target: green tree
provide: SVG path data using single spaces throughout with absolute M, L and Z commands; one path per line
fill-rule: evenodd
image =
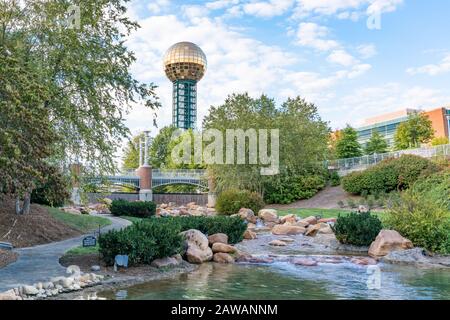
M 129 132 L 122 119 L 135 101 L 151 108 L 159 107 L 159 103 L 155 94 L 155 86 L 140 83 L 131 75 L 129 68 L 135 60 L 134 54 L 128 50 L 124 43 L 129 34 L 139 26 L 126 16 L 125 0 L 93 0 L 55 1 L 27 0 L 26 5 L 20 0 L 0 1 L 0 61 L 3 71 L 1 81 L 2 122 L 7 123 L 1 134 L 2 144 L 0 157 L 4 158 L 2 165 L 3 184 L 2 191 L 25 198 L 28 204 L 30 190 L 45 168 L 46 162 L 50 160 L 61 165 L 77 160 L 98 172 L 110 172 L 116 169 L 113 154 Z M 77 5 L 79 9 L 79 25 L 70 24 L 70 5 Z
M 340 159 L 359 157 L 363 155 L 360 145 L 357 140 L 358 136 L 357 131 L 353 128 L 347 124 L 347 127 L 343 129 L 341 135 L 336 143 L 336 156 Z
M 167 159 L 170 154 L 169 144 L 171 143 L 172 135 L 176 129 L 176 127 L 171 125 L 172 126 L 163 127 L 159 132 L 153 140 L 150 149 L 150 155 L 152 166 L 156 168 L 161 168 L 167 166 Z
M 386 153 L 388 148 L 388 145 L 386 141 L 379 132 L 375 131 L 374 133 L 373 131 L 371 138 L 368 142 L 365 148 L 365 154 L 368 155 L 378 154 L 382 153 Z
M 431 144 L 433 146 L 435 146 L 446 145 L 450 143 L 448 138 L 446 137 L 436 137 L 432 139 Z
M 144 133 L 135 136 L 130 140 L 127 143 L 125 148 L 124 149 L 122 161 L 122 170 L 125 171 L 130 171 L 138 168 L 139 166 L 139 158 L 140 154 L 139 147 L 139 143 L 142 139 L 143 142 L 145 137 Z M 150 146 L 149 149 L 150 151 Z
M 428 143 L 434 136 L 434 132 L 431 121 L 428 116 L 424 113 L 417 114 L 413 114 L 408 117 L 408 120 L 400 124 L 397 129 L 394 137 L 395 147 L 398 150 L 413 148 L 418 148 L 423 143 Z

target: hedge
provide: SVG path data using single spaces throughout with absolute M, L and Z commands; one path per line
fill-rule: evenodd
M 378 217 L 374 216 L 369 213 L 357 213 L 353 212 L 346 216 L 339 216 L 335 224 L 332 228 L 339 242 L 347 244 L 362 246 L 369 246 L 374 241 L 376 237 L 382 229 L 382 224 Z
M 222 192 L 218 196 L 215 208 L 219 214 L 228 215 L 236 214 L 241 208 L 248 208 L 256 212 L 257 212 L 265 206 L 265 204 L 262 198 L 259 194 L 245 190 L 230 189 Z
M 156 214 L 156 203 L 149 201 L 138 201 L 132 202 L 121 199 L 118 200 L 113 200 L 110 207 L 111 214 L 118 216 L 123 216 L 123 215 L 136 217 L 143 218 L 148 218 Z
M 113 265 L 115 256 L 120 254 L 124 254 L 128 255 L 130 265 L 149 264 L 155 259 L 166 257 L 183 252 L 183 241 L 179 233 L 191 229 L 196 229 L 207 235 L 218 233 L 224 233 L 228 235 L 229 243 L 236 243 L 242 241 L 244 233 L 246 229 L 246 223 L 238 217 L 214 216 L 216 217 L 165 217 L 157 218 L 155 217 L 141 221 L 119 231 L 110 231 L 100 236 L 99 241 L 100 251 L 103 256 L 104 261 L 109 265 Z
M 342 185 L 345 191 L 350 193 L 359 195 L 364 194 L 373 194 L 388 193 L 395 190 L 404 190 L 410 188 L 421 176 L 431 174 L 440 170 L 440 167 L 429 160 L 418 156 L 410 155 L 403 155 L 399 158 L 386 160 L 364 171 L 352 173 L 342 178 Z

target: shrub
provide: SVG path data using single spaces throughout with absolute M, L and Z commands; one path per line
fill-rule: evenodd
M 413 190 L 409 190 L 401 196 L 400 201 L 394 201 L 392 208 L 388 212 L 385 219 L 386 226 L 397 231 L 405 237 L 412 241 L 414 245 L 421 247 L 433 252 L 437 252 L 446 254 L 450 254 L 450 214 L 448 209 L 427 196 L 427 193 L 419 193 Z
M 434 202 L 450 211 L 450 169 L 447 169 L 437 173 L 435 173 L 429 176 L 423 176 L 414 184 L 412 188 L 413 192 L 420 194 L 423 197 L 429 199 Z
M 59 207 L 64 205 L 66 201 L 70 198 L 69 187 L 69 183 L 68 178 L 64 176 L 58 168 L 54 167 L 48 167 L 46 174 L 44 178 L 43 182 L 39 183 L 36 188 L 32 191 L 31 196 L 31 202 L 34 203 L 55 207 Z
M 382 228 L 382 224 L 378 217 L 374 216 L 369 213 L 361 213 L 361 214 L 352 212 L 347 216 L 339 216 L 335 224 L 332 228 L 336 235 L 336 237 L 341 243 L 362 246 L 369 246 L 375 239 Z
M 245 222 L 238 217 L 214 216 L 216 217 L 192 217 L 178 217 L 152 218 L 141 221 L 119 231 L 111 231 L 100 236 L 99 241 L 100 251 L 105 262 L 110 265 L 114 263 L 115 256 L 119 254 L 125 254 L 129 256 L 129 261 L 130 265 L 144 264 L 149 264 L 155 259 L 170 256 L 183 251 L 183 241 L 179 233 L 190 229 L 196 229 L 207 235 L 218 233 L 224 233 L 228 235 L 229 243 L 233 244 L 242 241 L 244 233 L 247 227 Z
M 367 203 L 366 201 L 367 206 L 369 209 L 370 210 L 374 208 L 375 206 L 375 200 L 376 202 L 374 195 L 373 197 L 372 195 L 367 197 Z
M 357 206 L 354 201 L 355 200 L 349 199 L 347 201 L 348 206 L 353 209 L 357 207 Z
M 348 175 L 342 179 L 343 189 L 350 193 L 360 195 L 367 194 L 388 193 L 395 190 L 404 190 L 409 188 L 422 176 L 434 173 L 440 170 L 440 167 L 429 160 L 418 156 L 410 155 L 403 155 L 399 158 L 395 159 L 389 159 L 381 162 L 373 167 L 361 172 L 355 172 Z
M 248 208 L 256 212 L 257 212 L 265 206 L 264 202 L 261 196 L 257 193 L 244 190 L 228 189 L 230 190 L 223 191 L 218 197 L 216 204 L 216 209 L 219 214 L 228 215 L 236 214 L 241 208 Z
M 183 246 L 183 239 L 179 234 L 180 230 L 178 226 L 162 219 L 150 219 L 145 221 L 139 222 L 119 231 L 113 230 L 99 236 L 99 241 L 100 251 L 105 262 L 109 265 L 114 264 L 115 256 L 120 254 L 129 256 L 129 265 L 150 264 L 153 260 L 173 255 L 182 252 Z
M 174 225 L 178 224 L 181 231 L 185 231 L 191 229 L 196 229 L 207 235 L 211 235 L 217 233 L 223 233 L 228 235 L 228 241 L 232 244 L 237 243 L 243 240 L 243 235 L 247 227 L 246 223 L 242 219 L 238 217 L 217 216 L 211 217 L 197 216 L 192 216 L 188 217 L 166 217 L 161 219 L 168 221 L 170 224 Z
M 333 171 L 330 175 L 330 185 L 333 186 L 339 186 L 341 183 L 341 179 L 338 173 L 339 172 Z
M 292 173 L 293 174 L 283 173 L 274 177 L 270 177 L 270 180 L 265 181 L 264 186 L 264 200 L 268 203 L 288 204 L 301 199 L 308 199 L 315 195 L 319 191 L 325 187 L 326 183 L 326 177 L 322 174 L 304 174 L 304 175 Z
M 120 199 L 118 200 L 113 200 L 111 204 L 110 210 L 112 215 L 119 216 L 125 215 L 142 218 L 147 218 L 153 216 L 156 212 L 156 203 L 149 201 L 142 202 L 144 201 L 129 202 L 131 201 Z
M 341 200 L 337 202 L 337 203 L 340 208 L 344 208 L 345 206 L 344 202 Z

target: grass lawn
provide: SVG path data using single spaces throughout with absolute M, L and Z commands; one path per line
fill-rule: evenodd
M 109 219 L 101 217 L 96 217 L 88 215 L 78 215 L 74 214 L 66 213 L 62 211 L 57 208 L 48 207 L 48 211 L 50 215 L 51 215 L 56 219 L 80 231 L 81 232 L 86 233 L 98 229 L 99 225 L 102 227 L 112 224 Z
M 344 216 L 350 213 L 352 210 L 340 209 L 325 209 L 307 208 L 303 209 L 296 208 L 292 209 L 281 209 L 277 210 L 279 215 L 282 216 L 290 214 L 295 214 L 300 217 L 305 218 L 309 216 L 316 216 L 320 215 L 323 218 L 335 218 L 339 215 Z M 384 216 L 384 212 L 374 212 L 373 210 L 372 214 L 376 214 L 381 220 Z
M 73 248 L 69 250 L 64 254 L 66 255 L 81 255 L 90 254 L 99 253 L 99 247 L 97 243 L 97 246 L 93 247 L 85 247 L 81 246 Z

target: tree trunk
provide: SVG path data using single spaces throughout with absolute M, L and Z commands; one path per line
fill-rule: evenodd
M 31 200 L 30 193 L 26 192 L 24 196 L 22 209 L 21 206 L 21 201 L 19 197 L 16 198 L 16 208 L 15 210 L 17 215 L 24 215 L 29 213 L 30 211 L 30 204 Z

